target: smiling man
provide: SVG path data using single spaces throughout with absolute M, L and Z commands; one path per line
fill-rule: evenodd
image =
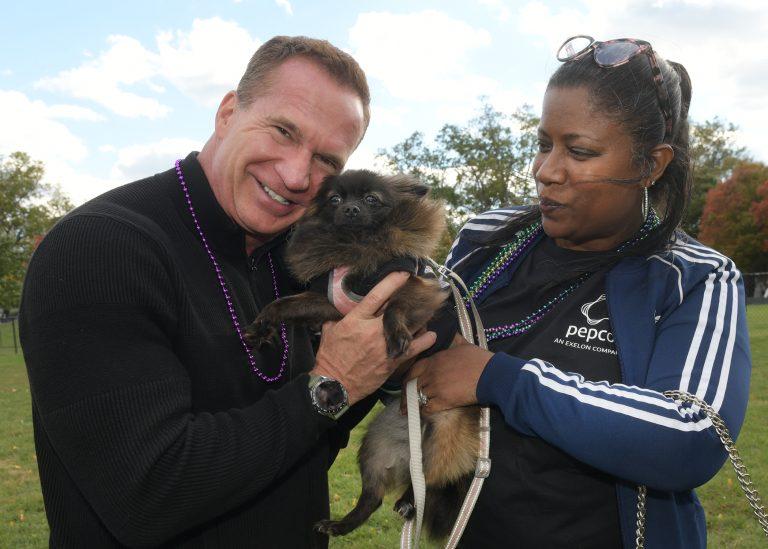
M 327 470 L 350 429 L 372 405 L 371 395 L 397 366 L 386 357 L 381 318 L 375 314 L 406 277 L 396 272 L 384 280 L 342 322 L 325 325 L 318 345 L 304 329 L 284 328 L 277 348 L 251 349 L 243 341 L 243 328 L 274 298 L 299 290 L 283 264 L 283 251 L 289 228 L 303 213 L 324 178 L 340 171 L 365 134 L 369 115 L 369 93 L 364 74 L 352 58 L 325 41 L 277 36 L 263 45 L 252 58 L 237 90 L 227 93 L 216 112 L 214 132 L 199 154 L 193 152 L 167 171 L 106 193 L 70 213 L 42 241 L 29 267 L 22 304 L 22 341 L 31 384 L 36 447 L 52 547 L 323 547 L 328 541 L 313 532 L 313 523 L 328 516 Z M 409 350 L 411 356 L 432 345 L 433 333 L 415 339 Z

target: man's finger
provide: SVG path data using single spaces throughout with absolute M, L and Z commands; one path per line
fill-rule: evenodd
M 332 328 L 337 322 L 338 321 L 325 321 L 327 322 L 323 322 L 321 329 L 321 333 L 323 333 Z
M 397 290 L 409 279 L 409 273 L 400 271 L 391 273 L 384 278 L 375 286 L 371 290 L 363 299 L 349 314 L 364 317 L 372 318 L 393 294 Z

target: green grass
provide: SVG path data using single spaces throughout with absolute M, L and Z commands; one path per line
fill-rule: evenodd
M 17 548 L 47 547 L 48 529 L 40 489 L 32 430 L 30 395 L 22 354 L 13 354 L 11 324 L 0 324 L 0 336 L 3 346 L 0 350 L 0 547 Z
M 751 305 L 747 310 L 753 365 L 750 389 L 750 398 L 745 422 L 737 443 L 738 450 L 746 465 L 755 484 L 760 491 L 764 505 L 768 510 L 768 423 L 768 329 L 768 305 Z M 763 533 L 754 517 L 731 466 L 728 461 L 716 477 L 699 489 L 698 493 L 707 514 L 707 521 L 709 546 L 715 548 L 725 547 L 744 548 L 765 547 L 766 541 Z
M 0 348 L 0 547 L 35 548 L 47 546 L 48 530 L 40 491 L 32 432 L 29 389 L 22 357 L 13 353 L 13 348 Z M 738 441 L 739 450 L 766 502 L 768 498 L 768 418 L 768 306 L 750 306 L 748 310 L 753 361 L 753 370 L 750 401 L 745 423 Z M 739 487 L 730 464 L 726 463 L 718 475 L 698 491 L 707 514 L 710 547 L 756 548 L 765 546 L 765 539 Z M 341 452 L 330 473 L 331 514 L 337 518 L 351 509 L 359 492 L 359 480 L 355 456 L 366 422 L 353 431 L 349 447 Z M 391 509 L 395 499 L 391 496 L 365 525 L 346 537 L 331 541 L 331 549 L 398 547 L 401 522 Z M 0 325 L 3 347 L 11 344 L 10 325 Z

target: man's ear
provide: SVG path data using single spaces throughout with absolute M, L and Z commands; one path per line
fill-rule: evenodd
M 232 90 L 225 95 L 220 104 L 216 113 L 215 120 L 215 133 L 218 138 L 222 138 L 231 124 L 233 115 L 237 106 L 238 102 L 236 91 Z
M 651 181 L 657 181 L 663 174 L 667 167 L 674 157 L 674 151 L 670 144 L 659 144 L 651 150 L 650 155 L 652 162 L 652 167 L 650 177 Z

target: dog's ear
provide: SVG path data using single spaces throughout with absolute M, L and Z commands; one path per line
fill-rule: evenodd
M 419 197 L 425 196 L 429 191 L 429 187 L 421 183 L 417 183 L 410 186 L 408 190 L 413 194 Z
M 430 189 L 429 187 L 423 184 L 415 177 L 408 175 L 395 176 L 396 186 L 401 192 L 414 195 L 418 197 L 422 197 L 426 196 Z

